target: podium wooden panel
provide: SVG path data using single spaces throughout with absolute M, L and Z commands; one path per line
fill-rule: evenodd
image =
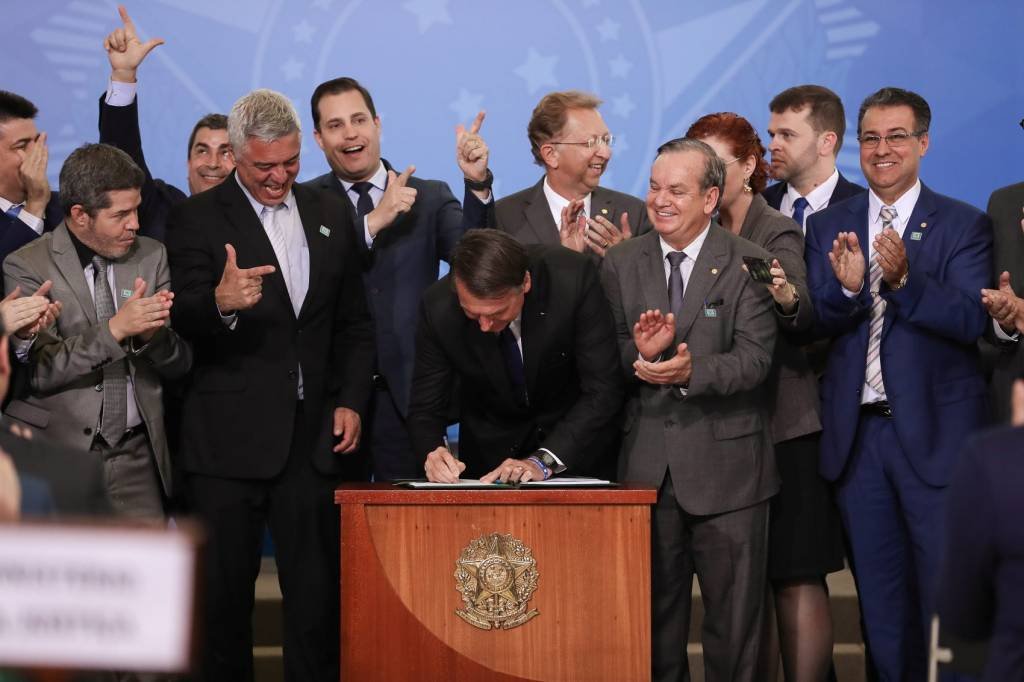
M 656 499 L 656 489 L 637 486 L 603 489 L 553 489 L 424 491 L 397 488 L 388 484 L 345 485 L 334 493 L 341 515 L 341 678 L 344 682 L 457 681 L 515 682 L 520 680 L 637 682 L 650 679 L 650 506 Z M 514 629 L 481 630 L 454 613 L 465 606 L 455 580 L 456 560 L 473 540 L 492 533 L 511 534 L 532 550 L 540 581 L 528 605 L 540 614 Z

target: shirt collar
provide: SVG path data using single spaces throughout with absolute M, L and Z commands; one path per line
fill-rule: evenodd
M 813 212 L 817 212 L 827 205 L 838 183 L 839 174 L 836 168 L 833 172 L 824 182 L 813 189 L 804 197 L 807 201 L 809 206 Z M 789 197 L 791 206 L 801 195 L 791 184 L 787 186 L 787 194 Z
M 0 213 L 6 213 L 12 206 L 17 205 L 12 202 L 1 196 L 0 197 Z
M 921 192 L 921 183 L 918 178 L 915 184 L 894 202 L 891 206 L 896 209 L 897 219 L 899 226 L 906 225 L 915 207 Z M 880 210 L 885 205 L 873 190 L 869 188 L 869 224 L 880 222 Z
M 263 209 L 268 207 L 254 198 L 238 177 L 236 172 L 235 177 L 236 181 L 251 205 L 258 218 L 262 217 Z M 288 209 L 290 213 L 296 208 L 296 203 L 293 191 L 290 189 L 284 200 L 277 206 L 283 206 Z
M 711 221 L 709 220 L 702 232 L 682 250 L 690 261 L 696 261 L 709 232 Z M 666 259 L 668 254 L 677 251 L 665 241 L 663 237 L 659 236 L 659 243 L 661 248 L 663 260 Z
M 571 201 L 558 194 L 550 185 L 546 174 L 543 181 L 543 187 L 544 193 L 549 205 L 552 209 L 553 214 L 559 214 Z M 587 216 L 591 218 L 591 205 L 592 191 L 583 197 L 584 205 L 583 209 Z M 560 220 L 556 219 L 556 225 L 560 224 Z
M 379 161 L 377 170 L 368 180 L 374 187 L 383 191 L 386 189 L 387 179 L 387 171 L 382 161 Z M 336 176 L 341 183 L 346 192 L 350 191 L 354 182 L 348 181 Z

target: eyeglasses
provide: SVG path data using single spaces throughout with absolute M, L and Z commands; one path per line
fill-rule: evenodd
M 615 137 L 611 134 L 606 134 L 601 136 L 594 136 L 585 141 L 580 142 L 562 141 L 552 141 L 547 144 L 556 145 L 570 145 L 585 146 L 589 149 L 593 149 L 601 144 L 611 148 L 614 144 Z
M 730 165 L 734 163 L 740 159 L 740 157 L 735 157 L 729 160 L 722 159 L 724 165 L 726 166 Z
M 895 148 L 899 148 L 906 145 L 911 137 L 919 137 L 927 132 L 927 130 L 913 132 L 914 133 L 899 132 L 881 136 L 872 134 L 860 136 L 858 139 L 862 147 L 870 149 L 876 148 L 884 139 L 888 147 Z

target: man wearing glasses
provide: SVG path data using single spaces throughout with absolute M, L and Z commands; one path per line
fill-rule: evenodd
M 495 206 L 497 226 L 523 243 L 560 244 L 578 252 L 590 252 L 603 257 L 607 248 L 631 236 L 651 230 L 642 199 L 600 187 L 600 179 L 611 159 L 614 140 L 598 110 L 601 100 L 587 93 L 576 91 L 552 92 L 543 97 L 534 110 L 528 125 L 528 134 L 535 163 L 545 169 L 545 176 L 534 185 L 498 201 Z
M 930 107 L 916 93 L 889 87 L 870 95 L 861 105 L 858 121 L 861 166 L 870 190 L 809 217 L 807 235 L 808 282 L 820 331 L 834 339 L 822 385 L 822 475 L 836 483 L 837 497 L 856 566 L 859 596 L 870 650 L 881 680 L 925 679 L 927 625 L 934 610 L 936 573 L 943 536 L 944 505 L 955 459 L 967 435 L 986 422 L 985 384 L 979 369 L 977 342 L 989 322 L 978 292 L 990 282 L 992 236 L 990 220 L 977 209 L 932 191 L 919 181 L 919 164 L 929 147 Z

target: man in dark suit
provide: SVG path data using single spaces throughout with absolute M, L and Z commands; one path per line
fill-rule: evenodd
M 204 680 L 249 680 L 253 679 L 251 615 L 264 525 L 270 525 L 284 598 L 284 661 L 286 680 L 326 680 L 338 678 L 338 519 L 332 500 L 341 458 L 358 448 L 362 412 L 369 397 L 373 342 L 350 216 L 336 197 L 293 183 L 299 171 L 300 133 L 298 116 L 288 97 L 269 90 L 255 90 L 236 102 L 229 116 L 229 133 L 237 164 L 234 174 L 214 189 L 193 196 L 174 209 L 168 229 L 168 247 L 176 296 L 172 316 L 177 330 L 194 344 L 195 368 L 184 398 L 181 454 L 186 501 L 205 523 L 210 537 L 206 590 Z
M 987 682 L 1024 679 L 1024 527 L 1018 522 L 1024 514 L 1024 499 L 1020 494 L 1024 482 L 1024 382 L 1017 380 L 1013 390 L 1014 424 L 990 431 L 971 439 L 961 456 L 950 485 L 943 570 L 941 575 L 937 610 L 941 621 L 941 633 L 972 642 L 988 642 L 988 654 L 981 680 Z
M 635 197 L 600 187 L 600 179 L 611 159 L 614 139 L 597 110 L 602 101 L 592 95 L 578 91 L 550 92 L 535 107 L 528 126 L 528 134 L 535 163 L 545 169 L 545 175 L 535 185 L 499 200 L 495 206 L 497 227 L 511 234 L 522 243 L 560 244 L 574 250 L 603 256 L 606 249 L 625 238 L 651 230 L 643 201 Z
M 57 195 L 52 196 L 47 175 L 48 149 L 46 145 L 46 133 L 37 132 L 34 120 L 38 110 L 32 103 L 17 94 L 0 90 L 0 263 L 10 253 L 42 234 L 46 230 L 52 230 L 64 218 Z
M 980 345 L 987 369 L 990 373 L 990 393 L 994 422 L 1004 424 L 1009 421 L 1011 385 L 1024 371 L 1024 345 L 1020 341 L 1020 329 L 1024 329 L 1024 302 L 1016 292 L 1024 292 L 1024 195 L 1024 182 L 997 189 L 990 197 L 987 212 L 993 224 L 994 248 L 994 279 L 998 284 L 996 289 L 986 291 L 982 300 L 994 321 Z
M 620 462 L 623 479 L 660 487 L 652 518 L 653 678 L 656 682 L 681 682 L 690 678 L 686 656 L 693 575 L 699 578 L 706 609 L 702 639 L 707 680 L 754 681 L 766 580 L 768 504 L 780 487 L 773 454 L 767 396 L 762 387 L 770 372 L 777 328 L 768 291 L 744 271 L 742 257 L 771 258 L 766 251 L 720 227 L 713 219 L 725 179 L 725 164 L 706 143 L 691 139 L 677 139 L 661 146 L 652 168 L 647 204 L 654 231 L 611 248 L 604 260 L 601 277 L 615 318 L 621 366 L 628 379 L 628 397 Z
M 414 359 L 414 328 L 420 299 L 424 290 L 437 279 L 440 261 L 447 261 L 457 241 L 467 229 L 486 226 L 491 196 L 487 146 L 478 134 L 484 116 L 482 111 L 469 131 L 458 128 L 456 157 L 466 180 L 464 203 L 461 207 L 446 183 L 414 177 L 412 165 L 400 174 L 381 156 L 380 141 L 382 126 L 369 91 L 352 78 L 342 77 L 319 84 L 311 99 L 314 135 L 332 170 L 306 184 L 338 195 L 355 217 L 354 228 L 364 268 L 364 283 L 375 325 L 378 365 L 365 368 L 374 375 L 374 390 L 361 460 L 363 471 L 348 472 L 354 478 L 367 478 L 371 467 L 375 481 L 416 477 L 421 471 L 423 453 L 413 454 L 406 423 Z
M 140 235 L 164 242 L 166 238 L 166 224 L 172 208 L 186 199 L 186 195 L 180 189 L 160 179 L 153 178 L 145 161 L 139 129 L 137 91 L 137 70 L 151 50 L 165 42 L 156 37 L 144 43 L 138 38 L 134 25 L 124 7 L 120 5 L 119 10 L 123 25 L 108 35 L 103 43 L 112 69 L 107 91 L 99 100 L 99 140 L 127 152 L 146 175 L 142 191 L 142 203 L 139 208 Z M 219 185 L 234 168 L 234 160 L 228 140 L 226 117 L 222 114 L 207 114 L 196 123 L 189 138 L 187 161 L 189 194 L 195 194 Z
M 617 365 L 614 329 L 593 261 L 558 247 L 525 247 L 503 232 L 490 229 L 469 231 L 455 248 L 449 275 L 432 285 L 424 295 L 417 332 L 416 360 L 409 420 L 413 445 L 430 481 L 454 482 L 461 474 L 485 480 L 540 480 L 565 471 L 578 475 L 587 473 L 609 441 L 622 400 L 622 381 Z M 450 405 L 457 388 L 460 424 L 459 460 L 454 458 L 443 438 Z
M 926 627 L 934 606 L 935 582 L 943 530 L 943 512 L 955 456 L 966 437 L 986 420 L 985 384 L 978 365 L 977 341 L 989 321 L 978 294 L 990 279 L 992 237 L 989 219 L 977 209 L 930 191 L 919 180 L 919 164 L 929 145 L 930 107 L 918 94 L 895 88 L 883 88 L 863 101 L 858 118 L 861 165 L 871 190 L 813 215 L 808 223 L 806 256 L 811 294 L 820 332 L 834 338 L 821 388 L 823 429 L 821 473 L 837 485 L 838 502 L 851 546 L 862 613 L 874 663 L 882 679 L 924 679 Z
M 844 107 L 838 95 L 829 89 L 818 85 L 802 85 L 787 89 L 775 96 L 770 103 L 771 114 L 769 127 L 772 176 L 779 181 L 765 190 L 762 194 L 770 206 L 795 219 L 806 232 L 806 219 L 812 214 L 840 201 L 865 191 L 861 186 L 850 182 L 837 170 L 835 160 L 842 146 L 846 126 Z

